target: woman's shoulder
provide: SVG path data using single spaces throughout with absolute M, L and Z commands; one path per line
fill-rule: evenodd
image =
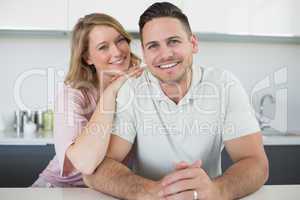
M 72 84 L 68 83 L 64 83 L 63 86 L 63 90 L 64 92 L 68 92 L 74 94 L 84 96 L 87 94 L 88 95 L 95 95 L 97 93 L 97 89 L 92 85 L 81 87 L 83 86 L 79 87 L 76 87 Z
M 89 87 L 83 87 L 77 88 L 73 85 L 69 83 L 65 83 L 60 87 L 59 88 L 57 94 L 57 98 L 62 99 L 64 99 L 64 101 L 74 101 L 77 103 L 83 104 L 88 103 L 92 101 L 96 101 L 97 97 L 97 89 L 94 87 L 93 86 Z

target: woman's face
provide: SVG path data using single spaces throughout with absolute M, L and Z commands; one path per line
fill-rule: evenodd
M 86 60 L 89 65 L 93 64 L 95 67 L 98 75 L 105 75 L 103 76 L 111 75 L 115 75 L 128 69 L 130 64 L 130 48 L 126 38 L 113 28 L 108 26 L 100 25 L 94 27 L 91 31 L 89 35 L 88 53 L 87 60 Z

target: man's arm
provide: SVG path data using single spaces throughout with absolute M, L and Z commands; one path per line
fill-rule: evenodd
M 155 194 L 156 195 L 159 189 L 155 189 L 159 185 L 157 182 L 146 179 L 136 175 L 129 169 L 121 163 L 128 153 L 132 147 L 132 144 L 121 138 L 112 134 L 111 138 L 107 156 L 92 175 L 87 175 L 83 177 L 85 184 L 94 189 L 99 191 L 119 198 L 126 199 L 142 199 L 146 200 L 148 195 L 148 199 L 156 199 L 152 196 Z
M 240 198 L 258 190 L 263 184 L 267 181 L 269 173 L 269 169 L 268 160 L 265 153 L 262 140 L 262 136 L 260 132 L 253 134 L 249 135 L 235 139 L 230 140 L 225 142 L 225 147 L 230 156 L 234 163 L 231 167 L 227 169 L 223 175 L 212 181 L 221 189 L 221 193 L 228 199 L 233 199 Z

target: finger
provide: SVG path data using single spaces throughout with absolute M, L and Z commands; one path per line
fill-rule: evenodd
M 178 163 L 175 164 L 175 170 L 179 170 L 184 169 L 189 167 L 196 168 L 201 168 L 202 164 L 202 161 L 200 160 L 195 161 L 192 165 L 191 163 L 191 165 L 188 163 L 184 161 L 182 161 Z
M 198 171 L 202 170 L 198 168 L 188 168 L 186 169 L 185 169 L 177 171 L 174 172 L 169 175 L 166 176 L 162 181 L 162 185 L 165 186 L 173 183 L 180 180 L 185 179 L 190 179 L 196 177 L 201 173 Z
M 187 168 L 191 165 L 190 164 L 184 161 L 182 161 L 178 163 L 175 163 L 175 170 L 179 170 Z
M 128 70 L 129 71 L 122 73 L 124 74 L 121 74 L 116 78 L 121 80 L 124 81 L 130 78 L 131 77 L 135 76 L 138 72 L 139 74 L 140 69 L 132 67 L 132 68 Z
M 119 89 L 122 85 L 124 83 L 130 78 L 133 77 L 137 77 L 138 73 L 141 73 L 141 69 L 137 68 L 135 69 L 131 69 L 126 72 L 127 73 L 123 72 L 124 73 L 116 75 L 111 79 L 110 83 L 114 83 L 116 88 Z
M 187 190 L 193 190 L 197 188 L 199 184 L 198 184 L 196 179 L 186 179 L 184 180 L 178 181 L 172 184 L 168 185 L 161 190 L 158 194 L 160 197 L 165 196 L 167 196 L 182 192 L 186 191 Z
M 197 160 L 190 166 L 193 167 L 198 168 L 196 167 L 201 168 L 202 166 L 202 161 L 201 160 Z
M 139 69 L 137 73 L 139 77 L 144 71 L 144 69 Z
M 118 75 L 114 76 L 113 76 L 110 81 L 110 83 L 111 83 L 118 79 L 120 76 L 116 76 Z
M 135 68 L 137 67 L 131 69 L 125 74 L 128 75 L 130 77 L 134 76 L 139 73 L 142 73 L 143 71 L 143 69 L 139 68 Z
M 180 193 L 179 193 L 165 197 L 165 200 L 184 200 L 188 199 L 186 200 L 192 199 L 190 200 L 194 199 L 194 191 L 185 191 Z M 198 198 L 196 199 L 203 199 L 199 193 L 196 194 L 198 194 Z
M 143 69 L 138 69 L 133 72 L 132 77 L 138 77 L 143 73 Z

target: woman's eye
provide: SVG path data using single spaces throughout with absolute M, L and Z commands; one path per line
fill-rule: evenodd
M 125 42 L 126 41 L 127 43 L 127 41 L 126 38 L 121 38 L 117 41 L 118 43 Z
M 108 47 L 104 45 L 105 46 L 101 46 L 97 49 L 100 50 L 106 50 Z

